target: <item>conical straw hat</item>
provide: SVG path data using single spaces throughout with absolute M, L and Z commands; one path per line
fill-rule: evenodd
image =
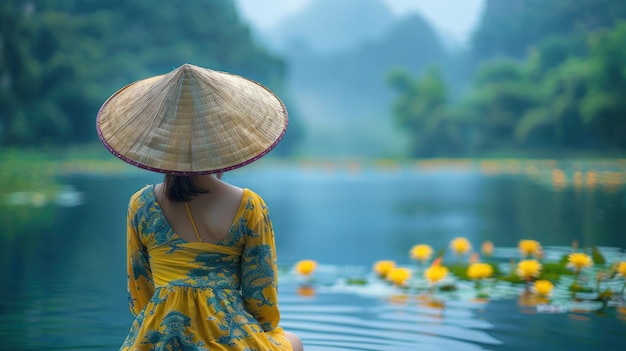
M 275 147 L 285 133 L 288 122 L 287 111 L 280 99 L 269 90 L 260 84 L 239 76 L 203 68 L 188 64 L 184 64 L 170 73 L 138 81 L 128 85 L 109 97 L 98 112 L 96 126 L 99 137 L 107 149 L 117 157 L 137 167 L 163 173 L 183 175 L 217 173 L 237 168 L 259 159 Z

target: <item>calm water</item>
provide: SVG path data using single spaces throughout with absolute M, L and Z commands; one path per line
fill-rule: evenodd
M 276 230 L 279 264 L 284 268 L 280 289 L 284 328 L 300 333 L 308 351 L 339 350 L 460 350 L 619 349 L 626 344 L 626 316 L 612 309 L 604 313 L 567 313 L 545 314 L 519 305 L 515 300 L 481 301 L 454 300 L 439 303 L 412 296 L 390 296 L 372 288 L 356 292 L 331 283 L 337 276 L 366 276 L 375 260 L 390 259 L 409 265 L 408 251 L 413 244 L 426 243 L 436 248 L 445 248 L 453 237 L 465 236 L 478 246 L 484 240 L 492 240 L 497 247 L 514 247 L 520 239 L 537 239 L 545 246 L 567 246 L 575 239 L 583 246 L 626 248 L 626 185 L 626 165 L 620 163 L 608 166 L 608 176 L 604 164 L 583 167 L 576 164 L 559 165 L 560 174 L 552 168 L 495 169 L 491 166 L 422 167 L 385 165 L 374 167 L 323 165 L 279 165 L 236 171 L 225 178 L 235 184 L 249 187 L 261 194 L 269 205 Z M 67 187 L 55 203 L 28 205 L 14 194 L 9 197 L 15 205 L 2 205 L 3 234 L 0 238 L 0 350 L 115 350 L 122 343 L 131 322 L 125 289 L 125 214 L 128 197 L 144 184 L 159 181 L 160 177 L 147 172 L 120 176 L 73 176 L 62 179 Z M 314 259 L 320 263 L 319 284 L 314 291 L 302 291 L 297 277 L 285 271 L 300 259 Z

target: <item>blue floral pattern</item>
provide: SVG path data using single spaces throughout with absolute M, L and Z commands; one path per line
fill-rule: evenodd
M 186 241 L 175 233 L 165 218 L 156 199 L 153 185 L 149 185 L 136 192 L 131 198 L 129 205 L 127 227 L 129 307 L 135 319 L 121 350 L 203 350 L 220 349 L 258 351 L 281 350 L 291 350 L 291 346 L 279 325 L 280 315 L 277 303 L 277 270 L 273 230 L 267 206 L 259 196 L 249 189 L 245 189 L 238 213 L 226 238 L 216 244 Z

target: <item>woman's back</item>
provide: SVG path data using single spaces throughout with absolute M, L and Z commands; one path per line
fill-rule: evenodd
M 277 274 L 273 231 L 268 210 L 261 198 L 249 189 L 242 189 L 238 205 L 226 235 L 216 242 L 189 241 L 179 236 L 166 220 L 158 202 L 154 186 L 147 186 L 132 196 L 129 208 L 129 265 L 129 287 L 131 310 L 137 316 L 122 350 L 134 349 L 140 345 L 160 349 L 184 344 L 186 348 L 201 350 L 218 346 L 226 347 L 230 350 L 258 349 L 263 350 L 291 350 L 291 344 L 278 325 L 280 318 L 277 302 Z M 238 193 L 234 191 L 227 196 L 233 197 Z
M 168 198 L 166 188 L 164 184 L 155 185 L 155 192 L 159 204 L 163 213 L 170 225 L 179 236 L 189 242 L 196 241 L 215 243 L 222 241 L 230 229 L 236 214 L 242 201 L 243 189 L 229 184 L 209 175 L 205 176 L 196 176 L 192 178 L 194 182 L 198 187 L 208 192 L 195 195 L 187 202 L 172 201 Z

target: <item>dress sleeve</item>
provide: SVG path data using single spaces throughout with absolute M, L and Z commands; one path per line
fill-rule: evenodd
M 242 295 L 247 308 L 257 320 L 265 332 L 273 330 L 278 326 L 280 318 L 277 297 L 277 283 L 278 277 L 274 233 L 272 224 L 267 206 L 259 196 L 252 196 L 248 205 L 250 214 L 247 223 L 248 230 L 242 256 Z
M 148 253 L 145 246 L 140 242 L 137 227 L 134 217 L 136 210 L 137 202 L 134 196 L 129 206 L 127 221 L 127 263 L 128 281 L 129 307 L 133 316 L 137 316 L 143 309 L 155 292 L 151 268 L 149 264 Z

